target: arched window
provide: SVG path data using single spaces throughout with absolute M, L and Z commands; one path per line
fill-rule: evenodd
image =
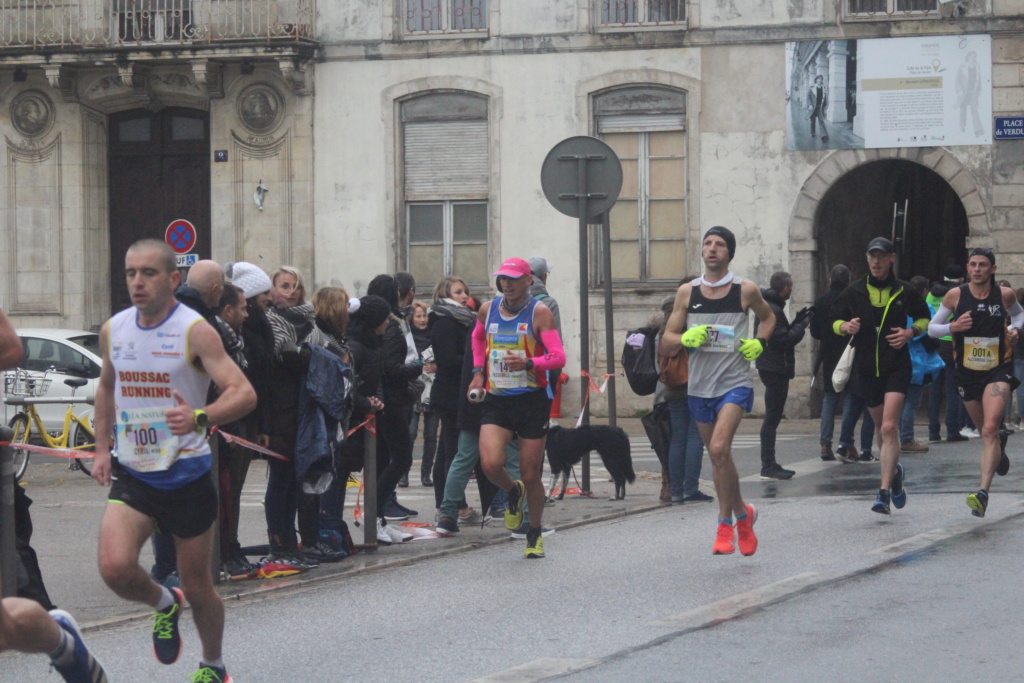
M 622 163 L 624 180 L 619 199 L 610 212 L 612 270 L 615 280 L 627 282 L 676 281 L 683 276 L 686 262 L 685 245 L 688 182 L 687 175 L 686 101 L 684 91 L 651 85 L 610 90 L 593 97 L 597 135 L 615 150 Z
M 406 261 L 408 270 L 422 283 L 434 283 L 447 274 L 456 274 L 468 283 L 482 285 L 489 281 L 487 268 L 489 171 L 488 138 L 488 101 L 486 97 L 466 92 L 434 92 L 405 101 L 401 105 L 404 160 L 404 192 L 406 223 Z

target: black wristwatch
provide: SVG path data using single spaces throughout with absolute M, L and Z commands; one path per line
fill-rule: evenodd
M 201 409 L 194 409 L 194 415 L 195 431 L 199 434 L 205 434 L 209 425 L 209 418 L 207 413 Z
M 533 370 L 535 364 L 532 358 L 528 359 L 527 358 L 526 364 L 525 366 L 526 370 Z

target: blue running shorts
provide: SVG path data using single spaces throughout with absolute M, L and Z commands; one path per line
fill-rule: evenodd
M 736 404 L 743 408 L 744 412 L 751 412 L 755 395 L 752 387 L 740 387 L 731 390 L 719 397 L 707 398 L 697 397 L 690 395 L 687 400 L 691 414 L 698 422 L 709 424 L 713 423 L 718 413 L 725 404 L 730 403 Z

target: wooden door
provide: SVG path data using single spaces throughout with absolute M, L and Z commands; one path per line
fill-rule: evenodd
M 147 238 L 163 240 L 167 226 L 176 219 L 186 219 L 196 227 L 197 241 L 193 252 L 202 260 L 211 256 L 211 225 L 209 147 L 209 118 L 207 112 L 190 109 L 168 108 L 156 113 L 146 110 L 134 110 L 110 116 L 109 173 L 111 268 L 111 296 L 112 312 L 117 312 L 131 305 L 124 276 L 124 258 L 127 248 L 137 240 Z

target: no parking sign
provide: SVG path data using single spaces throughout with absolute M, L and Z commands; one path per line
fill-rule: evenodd
M 195 247 L 197 237 L 196 230 L 192 223 L 184 219 L 176 219 L 169 224 L 165 232 L 165 241 L 177 254 L 176 261 L 178 267 L 188 267 L 194 265 L 197 260 L 197 255 L 188 253 Z

